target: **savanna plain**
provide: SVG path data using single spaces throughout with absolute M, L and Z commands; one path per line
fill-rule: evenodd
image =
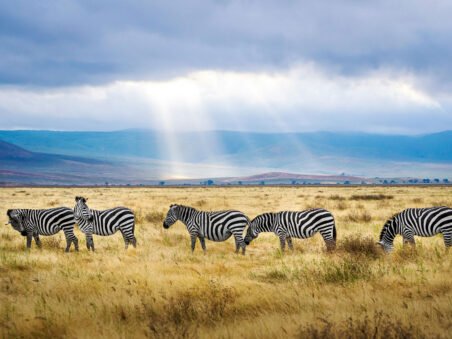
M 1 188 L 0 193 L 0 331 L 3 338 L 27 337 L 108 338 L 150 337 L 255 338 L 451 338 L 452 329 L 452 251 L 446 252 L 442 236 L 430 238 L 416 238 L 417 247 L 403 247 L 400 237 L 396 239 L 394 253 L 385 256 L 375 244 L 384 222 L 395 213 L 409 207 L 452 206 L 452 188 L 446 187 L 263 187 L 137 188 Z M 234 239 L 221 243 L 207 241 L 207 255 L 203 254 L 198 241 L 195 253 L 191 254 L 189 237 L 184 225 L 178 222 L 168 230 L 162 229 L 162 222 L 171 203 L 187 204 L 202 210 L 239 209 L 252 218 L 258 214 L 269 211 L 296 210 L 318 207 L 329 209 L 335 215 L 338 236 L 337 251 L 327 253 L 321 235 L 305 240 L 294 239 L 294 252 L 280 253 L 278 238 L 272 234 L 262 234 L 247 247 L 246 255 L 235 254 Z M 96 252 L 88 252 L 83 234 L 76 228 L 81 252 L 64 253 L 65 242 L 63 233 L 50 237 L 41 237 L 43 245 L 41 250 L 33 244 L 30 251 L 25 250 L 25 239 L 7 224 L 7 208 L 47 208 L 59 206 L 73 207 L 76 195 L 87 197 L 90 209 L 104 209 L 121 205 L 129 207 L 135 212 L 138 247 L 125 250 L 121 233 L 108 237 L 94 236 Z

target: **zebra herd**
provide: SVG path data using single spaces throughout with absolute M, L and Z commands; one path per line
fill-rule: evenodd
M 261 232 L 272 232 L 279 237 L 281 249 L 283 252 L 287 241 L 289 249 L 293 249 L 292 238 L 307 239 L 318 233 L 322 236 L 328 251 L 335 250 L 337 234 L 334 217 L 328 210 L 318 208 L 301 211 L 285 211 L 274 213 L 263 213 L 251 220 L 243 213 L 236 210 L 216 211 L 210 212 L 197 210 L 192 207 L 175 204 L 170 206 L 162 225 L 166 230 L 178 220 L 185 224 L 191 239 L 191 248 L 193 253 L 198 238 L 204 252 L 206 252 L 205 238 L 212 241 L 224 241 L 234 236 L 237 254 L 240 249 L 244 255 L 246 248 Z M 32 239 L 35 239 L 36 245 L 41 248 L 40 235 L 51 236 L 63 230 L 66 240 L 66 252 L 69 252 L 72 243 L 78 252 L 78 240 L 74 233 L 74 224 L 78 223 L 79 229 L 86 235 L 86 245 L 88 249 L 94 251 L 93 235 L 108 236 L 120 231 L 127 249 L 129 244 L 136 248 L 137 241 L 134 234 L 135 226 L 135 215 L 128 207 L 118 207 L 101 211 L 89 209 L 85 197 L 76 197 L 74 210 L 64 207 L 37 210 L 31 209 L 8 209 L 7 215 L 13 228 L 26 238 L 27 249 L 31 247 Z M 443 234 L 446 249 L 452 246 L 452 207 L 432 207 L 430 208 L 410 208 L 396 214 L 387 221 L 381 231 L 378 243 L 385 251 L 390 252 L 393 248 L 393 241 L 396 235 L 402 235 L 404 243 L 415 243 L 414 236 L 428 237 Z M 245 238 L 242 237 L 247 226 Z

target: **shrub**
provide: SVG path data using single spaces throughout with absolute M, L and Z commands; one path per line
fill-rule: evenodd
M 324 281 L 328 283 L 349 283 L 354 282 L 358 280 L 367 280 L 372 278 L 373 274 L 368 261 L 357 261 L 352 258 L 347 258 L 344 260 L 339 262 L 329 261 L 323 261 L 321 272 L 321 276 Z
M 42 244 L 43 242 L 43 247 L 47 248 L 51 248 L 58 249 L 61 247 L 61 238 L 58 236 L 54 236 L 52 237 L 48 237 L 44 239 L 41 238 Z
M 348 199 L 351 200 L 389 200 L 394 198 L 394 196 L 393 195 L 377 194 L 365 194 L 363 195 L 353 195 Z
M 337 195 L 330 195 L 329 198 L 330 200 L 341 201 L 345 200 L 345 197 L 340 196 L 336 194 Z
M 345 321 L 337 322 L 331 322 L 322 318 L 323 324 L 311 324 L 300 328 L 298 332 L 298 338 L 313 338 L 317 339 L 324 338 L 340 338 L 363 339 L 371 338 L 378 339 L 388 338 L 403 339 L 417 339 L 428 338 L 423 332 L 421 328 L 413 326 L 413 324 L 406 324 L 394 317 L 380 311 L 374 313 L 373 318 L 366 315 L 363 319 L 349 318 Z
M 366 223 L 370 222 L 372 218 L 370 214 L 366 211 L 364 210 L 360 212 L 353 210 L 345 217 L 345 221 L 354 222 L 362 222 Z
M 153 211 L 145 214 L 144 218 L 147 222 L 154 223 L 162 223 L 165 218 L 165 217 L 164 213 L 160 212 Z
M 338 202 L 335 207 L 339 210 L 344 210 L 348 208 L 348 207 L 347 203 L 341 200 L 339 201 Z
M 367 257 L 376 258 L 380 256 L 382 252 L 378 247 L 375 240 L 371 237 L 367 236 L 363 237 L 357 234 L 348 236 L 341 241 L 340 246 L 342 248 L 347 252 L 351 254 L 358 255 L 363 255 Z

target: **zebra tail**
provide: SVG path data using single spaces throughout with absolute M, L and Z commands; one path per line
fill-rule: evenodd
M 335 242 L 337 238 L 336 224 L 333 216 L 333 238 Z

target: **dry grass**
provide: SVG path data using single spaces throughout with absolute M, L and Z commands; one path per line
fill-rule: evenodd
M 394 198 L 394 196 L 393 195 L 379 194 L 354 194 L 348 199 L 353 200 L 389 200 Z
M 38 208 L 49 207 L 57 202 L 72 208 L 75 195 L 89 196 L 90 207 L 101 209 L 121 205 L 130 207 L 135 213 L 138 222 L 135 230 L 139 247 L 125 251 L 120 233 L 110 237 L 95 237 L 96 253 L 86 251 L 84 236 L 76 229 L 80 244 L 80 253 L 64 253 L 65 242 L 63 234 L 52 237 L 41 237 L 43 248 L 39 251 L 34 244 L 30 252 L 24 251 L 25 239 L 7 225 L 0 228 L 0 337 L 63 337 L 72 338 L 105 337 L 117 338 L 134 337 L 169 338 L 177 337 L 314 338 L 447 338 L 452 327 L 452 252 L 445 253 L 442 238 L 417 238 L 417 248 L 402 248 L 401 239 L 397 239 L 393 255 L 385 255 L 375 245 L 380 229 L 388 217 L 405 208 L 429 206 L 439 202 L 452 206 L 451 188 L 431 187 L 358 188 L 272 187 L 203 188 L 78 188 L 70 189 L 34 188 L 26 189 L 2 188 L 0 195 L 0 222 L 6 223 L 6 209 L 23 207 Z M 208 210 L 232 208 L 241 210 L 251 218 L 264 211 L 293 210 L 324 206 L 333 213 L 337 222 L 338 248 L 335 253 L 327 253 L 320 235 L 307 240 L 294 240 L 295 251 L 281 255 L 279 241 L 273 234 L 262 235 L 249 246 L 245 256 L 235 255 L 233 239 L 223 243 L 207 242 L 207 255 L 203 255 L 198 242 L 194 255 L 190 253 L 189 238 L 184 225 L 177 223 L 168 230 L 162 230 L 162 221 L 170 203 L 188 204 Z

